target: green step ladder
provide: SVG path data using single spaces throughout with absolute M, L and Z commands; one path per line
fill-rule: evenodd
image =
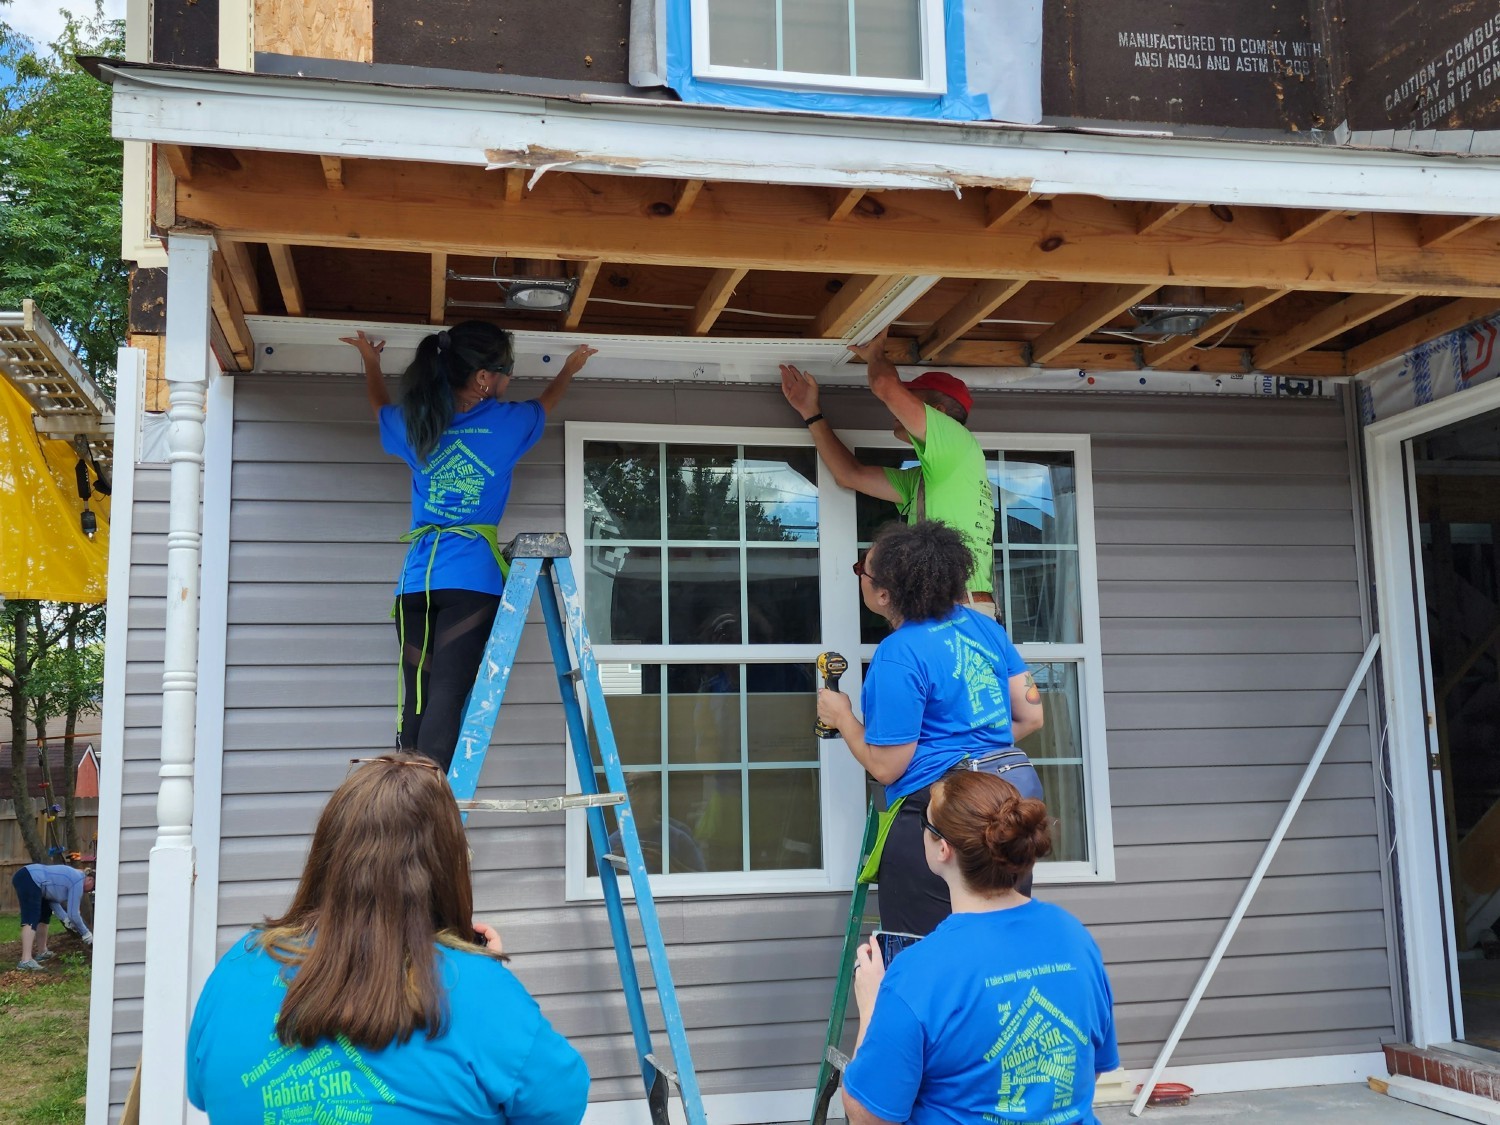
M 645 1090 L 653 1125 L 668 1125 L 669 1088 L 676 1087 L 689 1125 L 707 1124 L 636 825 L 627 797 L 624 775 L 596 663 L 585 626 L 582 603 L 573 573 L 567 536 L 557 532 L 518 534 L 502 552 L 510 567 L 502 598 L 467 705 L 448 779 L 466 819 L 468 812 L 552 812 L 575 808 L 586 809 L 590 842 L 598 869 Z M 474 797 L 532 601 L 540 599 L 582 794 L 532 800 L 476 801 Z M 664 1066 L 655 1053 L 630 939 L 619 880 L 620 871 L 629 878 L 675 1069 Z M 587 702 L 609 791 L 599 792 L 578 692 L 581 687 Z M 622 855 L 611 853 L 604 808 L 614 806 Z

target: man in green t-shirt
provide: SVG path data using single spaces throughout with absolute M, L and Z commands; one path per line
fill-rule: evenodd
M 869 343 L 849 349 L 865 361 L 869 387 L 896 419 L 895 436 L 912 444 L 919 466 L 906 469 L 867 465 L 857 460 L 819 411 L 819 388 L 811 375 L 791 365 L 780 365 L 783 394 L 808 426 L 820 456 L 841 486 L 894 503 L 909 523 L 931 518 L 958 530 L 975 558 L 967 605 L 995 618 L 996 608 L 993 592 L 993 538 L 995 510 L 984 454 L 965 424 L 973 401 L 965 383 L 950 374 L 931 370 L 904 384 L 885 352 L 886 334 L 884 330 Z

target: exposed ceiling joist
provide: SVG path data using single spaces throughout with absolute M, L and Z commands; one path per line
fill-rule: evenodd
M 1333 220 L 1346 216 L 1350 212 L 1339 210 L 1311 211 L 1296 210 L 1282 212 L 1282 241 L 1286 243 L 1296 242 L 1318 230 Z
M 503 191 L 505 202 L 512 204 L 518 203 L 526 196 L 526 171 L 521 168 L 507 168 L 504 172 L 504 186 Z
M 1399 306 L 1409 298 L 1384 294 L 1356 294 L 1325 309 L 1255 348 L 1252 354 L 1255 365 L 1260 368 L 1272 368 L 1283 362 Z
M 341 157 L 327 156 L 320 156 L 319 160 L 326 188 L 333 191 L 343 190 L 345 186 L 344 177 L 343 161 Z
M 1118 284 L 1199 285 L 1214 288 L 1287 288 L 1342 293 L 1373 292 L 1462 296 L 1500 295 L 1500 255 L 1476 253 L 1466 245 L 1417 246 L 1415 232 L 1405 215 L 1363 215 L 1341 227 L 1337 245 L 1310 237 L 1295 246 L 1237 231 L 1239 222 L 1210 238 L 1143 239 L 1132 229 L 1071 228 L 1054 209 L 1043 215 L 1024 214 L 998 230 L 982 231 L 969 226 L 975 205 L 935 192 L 893 193 L 876 230 L 867 223 L 834 223 L 808 194 L 765 185 L 715 185 L 726 205 L 664 220 L 648 213 L 657 189 L 648 180 L 591 178 L 587 201 L 573 177 L 548 177 L 520 210 L 482 189 L 483 172 L 454 167 L 402 166 L 399 170 L 405 192 L 424 201 L 415 207 L 385 193 L 351 188 L 337 201 L 314 189 L 290 157 L 245 152 L 246 172 L 200 167 L 192 183 L 178 185 L 175 202 L 178 221 L 204 223 L 239 241 L 289 240 L 305 245 L 491 256 L 500 245 L 512 256 L 557 259 L 597 258 L 626 263 L 871 275 L 905 274 Z
M 1148 367 L 1162 366 L 1202 344 L 1213 340 L 1233 326 L 1284 296 L 1287 291 L 1279 289 L 1256 289 L 1241 292 L 1233 298 L 1240 307 L 1213 316 L 1196 332 L 1163 341 L 1143 348 L 1143 359 Z
M 249 247 L 242 243 L 222 238 L 218 244 L 244 310 L 247 314 L 257 314 L 262 311 L 262 305 L 259 280 Z
M 291 247 L 284 244 L 272 242 L 267 245 L 285 308 L 291 317 L 304 317 L 307 311 L 299 277 L 296 270 Z
M 1462 299 L 1449 303 L 1349 349 L 1346 355 L 1346 365 L 1352 375 L 1401 355 L 1425 342 L 1458 330 L 1475 321 L 1500 311 L 1500 302 L 1489 299 Z
M 691 335 L 702 336 L 707 335 L 733 295 L 735 289 L 749 271 L 741 269 L 721 269 L 716 271 L 690 314 L 687 330 Z
M 1440 244 L 1465 233 L 1483 224 L 1493 221 L 1493 216 L 1443 216 L 1423 215 L 1417 216 L 1418 244 L 1424 248 Z
M 440 251 L 431 255 L 429 273 L 430 277 L 428 322 L 433 325 L 441 325 L 446 323 L 447 315 L 446 295 L 447 285 L 447 254 Z
M 1144 235 L 1150 234 L 1165 227 L 1182 214 L 1192 209 L 1197 204 L 1177 202 L 1179 203 L 1156 203 L 1143 205 L 1138 209 L 1137 224 L 1137 233 Z
M 854 188 L 850 189 L 830 189 L 830 221 L 837 222 L 849 216 L 867 193 L 865 188 Z
M 212 261 L 210 297 L 214 317 L 230 348 L 231 355 L 225 358 L 237 371 L 249 371 L 253 366 L 255 345 L 250 331 L 246 324 L 244 311 L 222 254 L 215 252 Z
M 958 340 L 1026 286 L 1027 282 L 1004 279 L 981 281 L 954 304 L 918 339 L 917 360 L 924 362 Z
M 1155 284 L 1145 286 L 1123 284 L 1106 286 L 1091 294 L 1085 302 L 1041 333 L 1032 344 L 1033 362 L 1047 366 L 1066 350 L 1109 323 L 1131 306 L 1139 302 L 1158 288 Z
M 584 314 L 589 297 L 598 277 L 602 264 L 598 258 L 574 263 L 574 275 L 578 280 L 572 302 L 563 318 L 563 331 L 576 331 Z
M 679 181 L 674 189 L 672 207 L 672 214 L 682 215 L 688 213 L 692 208 L 705 185 L 705 181 L 697 179 Z
M 159 148 L 174 176 L 181 182 L 191 182 L 193 175 L 193 156 L 191 147 L 169 144 L 162 144 Z
M 871 312 L 901 278 L 899 274 L 845 277 L 841 287 L 820 310 L 809 327 L 807 335 L 811 337 L 838 339 L 844 338 L 858 322 Z
M 1039 194 L 1029 191 L 1021 191 L 999 188 L 991 188 L 985 192 L 985 211 L 984 226 L 990 230 L 996 230 L 1009 224 L 1017 218 L 1039 198 Z

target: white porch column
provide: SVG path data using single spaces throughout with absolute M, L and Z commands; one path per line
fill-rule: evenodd
M 185 1120 L 185 1046 L 189 1019 L 194 852 L 192 836 L 198 645 L 198 608 L 205 397 L 210 368 L 210 271 L 215 242 L 209 234 L 171 234 L 168 241 L 167 329 L 164 364 L 169 390 L 170 493 L 167 561 L 168 579 L 162 688 L 162 733 L 157 806 L 158 835 L 149 860 L 142 1052 L 141 1121 L 178 1125 Z

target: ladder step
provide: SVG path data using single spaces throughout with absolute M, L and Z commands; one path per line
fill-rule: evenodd
M 676 1072 L 662 1065 L 659 1059 L 652 1053 L 648 1053 L 645 1057 L 655 1070 L 659 1074 L 666 1079 L 669 1085 L 680 1092 L 680 1083 Z
M 829 1046 L 826 1050 L 826 1059 L 836 1070 L 841 1072 L 846 1070 L 851 1058 L 844 1054 L 835 1047 Z
M 626 800 L 626 795 L 618 793 L 600 793 L 596 794 L 572 794 L 554 797 L 530 799 L 482 800 L 458 801 L 458 807 L 463 811 L 475 811 L 521 813 L 557 812 L 570 809 L 620 805 Z
M 629 871 L 628 860 L 624 857 L 613 853 L 604 855 L 604 860 L 610 864 L 613 868 L 619 871 Z

